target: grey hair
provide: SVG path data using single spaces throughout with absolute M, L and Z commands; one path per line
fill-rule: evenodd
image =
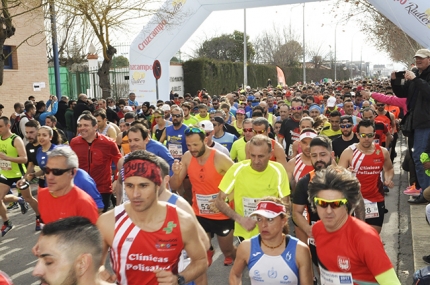
M 79 166 L 79 162 L 78 157 L 74 151 L 68 146 L 58 146 L 53 149 L 53 150 L 48 152 L 47 155 L 48 155 L 48 159 L 55 157 L 64 157 L 66 158 L 67 168 L 78 168 Z

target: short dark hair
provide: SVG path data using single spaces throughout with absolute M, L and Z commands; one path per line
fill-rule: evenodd
M 8 117 L 6 116 L 2 116 L 1 115 L 0 120 L 3 120 L 4 124 L 6 125 L 10 124 L 10 121 Z
M 78 102 L 75 100 L 70 100 L 69 99 L 68 104 L 69 109 L 72 105 L 72 104 Z
M 125 120 L 130 119 L 136 119 L 136 114 L 133 112 L 128 112 L 124 114 L 124 118 Z
M 292 99 L 291 102 L 291 103 L 296 102 L 300 102 L 303 107 L 303 102 L 304 104 L 303 99 L 296 97 Z
M 317 146 L 321 146 L 325 148 L 330 152 L 332 151 L 332 143 L 331 141 L 327 136 L 323 135 L 318 135 L 312 139 L 310 143 L 310 147 Z
M 100 232 L 94 224 L 92 224 L 88 218 L 75 216 L 76 217 L 69 217 L 46 224 L 43 228 L 41 234 L 43 236 L 54 236 L 58 238 L 58 243 L 65 246 L 65 248 L 70 249 L 68 255 L 74 254 L 75 257 L 83 253 L 91 253 L 93 260 L 93 270 L 98 271 L 102 257 L 102 238 Z
M 49 119 L 54 123 L 57 123 L 57 118 L 53 115 L 49 115 L 45 117 Z
M 336 111 L 332 111 L 329 115 L 329 117 L 341 117 L 341 113 L 339 111 L 335 110 Z
M 140 132 L 141 135 L 143 140 L 146 140 L 148 137 L 148 130 L 142 123 L 138 123 L 130 127 L 130 128 L 127 132 L 127 136 L 129 132 L 138 133 Z
M 107 118 L 106 112 L 105 109 L 97 109 L 94 113 L 94 117 L 98 118 L 96 117 L 100 116 L 103 120 Z
M 91 114 L 84 114 L 79 117 L 79 121 L 82 120 L 92 121 L 91 122 L 91 123 L 93 127 L 97 125 L 97 119 Z
M 264 125 L 265 129 L 266 132 L 269 128 L 269 123 L 267 119 L 263 117 L 259 117 L 257 118 L 252 121 L 252 125 L 259 126 Z
M 372 127 L 374 131 L 375 130 L 375 126 L 374 122 L 372 122 L 369 120 L 362 120 L 357 124 L 357 128 L 356 129 L 357 133 L 360 133 L 360 127 Z
M 35 104 L 30 103 L 28 104 L 26 104 L 25 107 L 25 112 L 27 113 L 36 108 L 34 105 Z
M 40 127 L 40 123 L 37 120 L 33 119 L 25 123 L 25 127 L 33 127 L 37 129 L 41 128 Z

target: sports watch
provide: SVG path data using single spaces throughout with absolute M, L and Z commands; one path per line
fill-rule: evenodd
M 187 284 L 185 282 L 185 278 L 181 275 L 178 274 L 177 277 L 177 281 L 178 285 L 183 285 Z

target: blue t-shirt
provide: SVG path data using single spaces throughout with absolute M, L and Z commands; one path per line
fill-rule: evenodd
M 183 154 L 188 150 L 185 139 L 185 130 L 189 128 L 183 124 L 178 130 L 174 130 L 174 126 L 170 126 L 166 127 L 166 133 L 167 141 L 166 146 L 168 150 L 174 159 L 181 159 Z
M 217 138 L 214 135 L 212 139 L 212 140 L 220 144 L 228 149 L 229 151 L 230 152 L 232 145 L 238 138 L 234 135 L 230 133 L 226 132 L 225 131 L 223 137 Z
M 146 146 L 146 150 L 162 158 L 169 164 L 170 168 L 171 175 L 173 175 L 172 170 L 172 165 L 174 161 L 173 157 L 166 147 L 161 143 L 155 140 L 150 139 Z
M 47 158 L 47 153 L 49 151 L 50 151 L 56 147 L 58 145 L 52 144 L 51 145 L 51 146 L 47 152 L 42 151 L 42 147 L 40 147 L 37 149 L 36 156 L 37 163 L 41 170 L 45 171 L 45 169 L 48 157 Z
M 88 174 L 85 170 L 78 168 L 77 172 L 74 178 L 74 184 L 78 187 L 84 191 L 90 196 L 92 197 L 96 204 L 98 209 L 102 209 L 104 208 L 104 204 L 101 196 L 96 186 L 96 184 L 92 177 Z

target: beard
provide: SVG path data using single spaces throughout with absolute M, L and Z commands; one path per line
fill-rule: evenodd
M 182 122 L 180 121 L 173 120 L 172 122 L 173 126 L 177 127 L 180 126 Z
M 323 161 L 318 161 L 313 164 L 312 164 L 314 168 L 314 169 L 318 171 L 318 170 L 325 169 L 330 165 L 332 164 L 332 158 L 329 159 L 331 160 L 327 163 Z

